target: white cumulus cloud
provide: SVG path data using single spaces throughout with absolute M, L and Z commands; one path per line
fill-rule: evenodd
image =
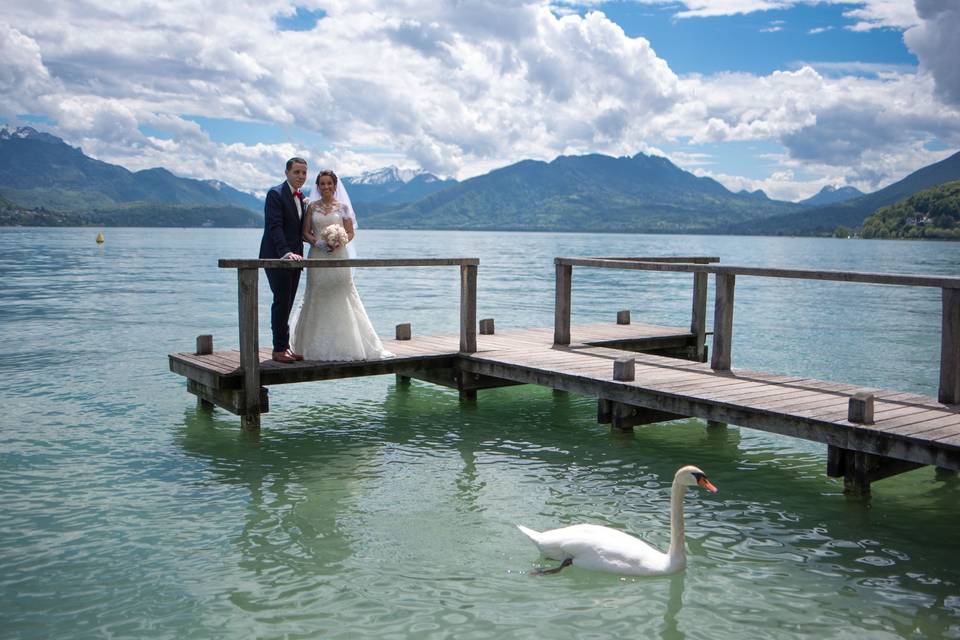
M 874 65 L 870 77 L 846 75 L 841 65 L 828 74 L 809 66 L 762 75 L 743 73 L 678 76 L 644 37 L 630 37 L 602 12 L 555 11 L 543 0 L 492 0 L 424 2 L 412 0 L 299 0 L 298 7 L 326 15 L 302 31 L 280 31 L 274 19 L 294 14 L 294 4 L 280 0 L 176 0 L 129 3 L 107 0 L 67 3 L 50 0 L 7 0 L 0 32 L 0 76 L 5 117 L 27 113 L 55 120 L 54 132 L 96 157 L 135 169 L 162 166 L 191 177 L 215 178 L 256 191 L 275 181 L 287 156 L 298 155 L 348 174 L 389 164 L 416 165 L 439 174 L 467 177 L 525 158 L 550 160 L 557 155 L 596 152 L 621 155 L 682 145 L 690 150 L 676 158 L 691 167 L 707 165 L 707 157 L 696 146 L 762 140 L 785 149 L 764 190 L 786 194 L 814 188 L 816 179 L 794 178 L 818 170 L 825 180 L 845 179 L 869 189 L 939 157 L 923 146 L 932 140 L 960 148 L 957 84 L 948 29 L 938 30 L 951 5 L 947 0 L 918 0 L 918 11 L 880 0 L 847 3 L 860 20 L 883 26 L 915 20 L 907 40 L 920 59 L 921 70 Z M 223 122 L 270 123 L 279 131 L 304 130 L 312 135 L 309 145 L 291 134 L 258 143 L 217 142 L 196 121 L 197 117 Z M 798 0 L 683 0 L 681 13 L 715 15 L 793 6 Z

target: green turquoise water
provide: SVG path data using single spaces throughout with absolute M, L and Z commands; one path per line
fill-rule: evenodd
M 456 393 L 420 382 L 398 389 L 392 376 L 271 388 L 271 408 L 258 438 L 240 433 L 238 418 L 220 410 L 199 413 L 181 378 L 168 371 L 166 353 L 192 349 L 196 334 L 214 333 L 216 348 L 236 347 L 236 275 L 216 268 L 216 258 L 254 256 L 260 233 L 253 230 L 108 229 L 104 246 L 94 244 L 96 229 L 0 229 L 0 294 L 2 438 L 0 457 L 0 638 L 960 638 L 960 569 L 956 529 L 960 482 L 923 469 L 877 483 L 869 501 L 847 500 L 838 482 L 825 477 L 825 450 L 821 445 L 734 427 L 708 430 L 697 420 L 670 422 L 622 435 L 596 424 L 594 399 L 527 386 L 481 392 L 476 406 L 460 405 Z M 723 237 L 360 231 L 362 256 L 479 256 L 479 317 L 495 317 L 498 329 L 552 324 L 553 264 L 555 255 L 719 255 L 728 264 L 960 275 L 960 244 Z M 733 365 L 935 394 L 938 374 L 940 309 L 939 290 L 737 278 Z M 513 523 L 543 529 L 585 521 L 616 526 L 666 548 L 670 479 L 679 465 L 700 465 L 721 491 L 714 496 L 691 491 L 686 498 L 688 569 L 670 578 L 625 578 L 571 568 L 547 578 L 529 575 L 543 561 Z M 412 322 L 416 333 L 456 332 L 459 316 L 457 271 L 452 269 L 359 270 L 358 287 L 377 328 L 386 335 L 398 322 Z M 682 327 L 689 322 L 690 276 L 578 270 L 574 271 L 574 323 L 612 320 L 617 310 L 630 307 L 634 320 Z M 269 292 L 262 283 L 261 342 L 266 344 Z

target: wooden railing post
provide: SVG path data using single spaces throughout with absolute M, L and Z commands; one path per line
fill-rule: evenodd
M 464 353 L 475 353 L 477 349 L 477 277 L 478 266 L 474 265 L 461 265 L 461 303 L 460 326 L 460 351 Z
M 571 305 L 572 281 L 572 265 L 555 262 L 556 271 L 555 318 L 555 326 L 554 345 L 570 345 Z
M 244 431 L 257 431 L 260 427 L 260 371 L 258 325 L 258 268 L 238 268 L 238 297 L 240 353 L 240 363 L 243 374 L 243 410 L 241 414 L 241 424 Z
M 699 362 L 705 362 L 706 309 L 707 301 L 708 276 L 706 272 L 694 272 L 691 323 L 691 332 L 695 337 L 695 360 Z
M 731 273 L 718 273 L 715 278 L 716 284 L 713 345 L 711 356 L 711 369 L 721 371 L 728 371 L 731 367 L 731 356 L 733 325 L 735 275 Z
M 953 404 L 960 403 L 960 289 L 943 287 L 942 292 L 942 316 L 940 378 L 938 401 L 947 404 Z

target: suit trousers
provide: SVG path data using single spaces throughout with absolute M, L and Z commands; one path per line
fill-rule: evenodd
M 290 348 L 290 332 L 289 321 L 301 275 L 302 269 L 265 269 L 266 274 L 273 297 L 273 303 L 271 307 L 271 326 L 274 351 L 282 351 Z

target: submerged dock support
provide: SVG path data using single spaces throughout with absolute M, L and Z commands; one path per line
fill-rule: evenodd
M 925 465 L 908 461 L 851 450 L 829 445 L 828 450 L 827 473 L 829 477 L 842 477 L 844 481 L 844 493 L 853 496 L 862 496 L 870 493 L 871 483 L 880 480 L 916 469 Z
M 634 427 L 686 418 L 686 416 L 610 400 L 602 397 L 597 400 L 597 423 L 602 424 L 610 424 L 614 430 L 626 432 L 632 431 Z

